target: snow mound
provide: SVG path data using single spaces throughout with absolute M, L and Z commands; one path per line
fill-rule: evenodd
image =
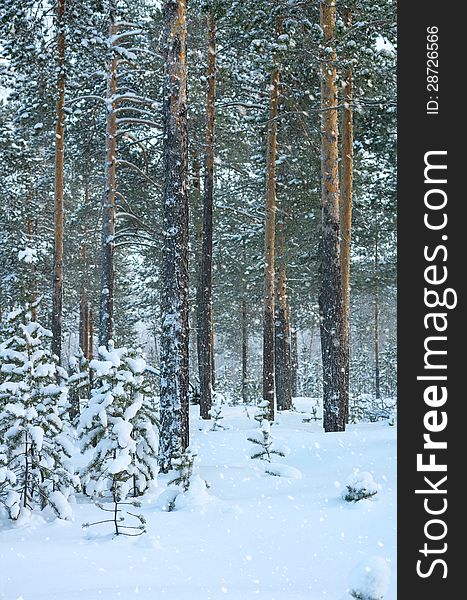
M 177 511 L 181 510 L 190 511 L 199 511 L 203 512 L 209 504 L 217 499 L 208 494 L 206 482 L 198 475 L 193 475 L 190 479 L 190 484 L 187 491 L 182 491 L 179 487 L 169 485 L 159 496 L 155 504 L 157 508 L 165 512 Z
M 350 475 L 346 484 L 346 488 L 343 493 L 343 499 L 349 502 L 356 502 L 360 500 L 372 497 L 379 491 L 380 487 L 375 481 L 371 473 L 364 471 L 357 471 Z
M 350 596 L 356 600 L 382 600 L 388 589 L 390 578 L 390 569 L 385 559 L 379 555 L 366 558 L 356 565 L 350 574 L 349 585 Z
M 208 493 L 205 480 L 198 475 L 192 475 L 190 482 L 190 486 L 187 491 L 178 495 L 175 500 L 175 510 L 203 510 L 215 499 Z
M 287 465 L 279 463 L 269 463 L 265 465 L 265 473 L 274 476 L 291 478 L 292 479 L 302 479 L 302 472 L 298 469 L 294 467 Z

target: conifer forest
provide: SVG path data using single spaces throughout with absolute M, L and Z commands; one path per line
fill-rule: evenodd
M 0 598 L 23 600 L 169 599 L 174 600 L 293 600 L 396 600 L 396 483 L 396 1 L 383 0 L 0 0 Z

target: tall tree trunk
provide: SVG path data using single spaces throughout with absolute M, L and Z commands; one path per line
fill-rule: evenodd
M 242 298 L 241 323 L 242 321 L 242 382 L 241 386 L 242 402 L 246 404 L 248 401 L 248 333 L 247 310 L 247 299 L 244 291 Z
M 79 340 L 80 346 L 86 358 L 88 357 L 89 349 L 89 332 L 88 313 L 89 311 L 87 295 L 88 269 L 87 242 L 88 233 L 86 223 L 84 226 L 82 248 L 81 246 L 82 268 L 81 303 L 80 306 L 80 336 Z M 89 199 L 89 192 L 88 181 L 86 179 L 84 197 L 84 210 L 86 211 Z
M 298 330 L 295 326 L 291 331 L 291 393 L 293 398 L 298 396 L 298 370 L 299 366 L 298 343 Z
M 159 445 L 160 470 L 165 474 L 171 467 L 172 459 L 187 447 L 189 442 L 188 359 L 188 225 L 187 164 L 188 157 L 187 134 L 187 83 L 186 60 L 186 0 L 165 0 L 163 6 L 163 38 L 165 62 L 163 92 L 163 221 L 164 240 L 162 251 L 161 290 L 161 304 L 162 312 L 160 378 L 161 431 Z
M 291 383 L 290 346 L 290 333 L 289 310 L 287 295 L 286 268 L 283 245 L 283 223 L 278 223 L 278 271 L 277 304 L 275 348 L 276 388 L 277 405 L 279 410 L 290 410 L 292 406 Z
M 207 14 L 208 38 L 208 90 L 206 108 L 207 121 L 203 213 L 203 229 L 201 283 L 201 307 L 200 348 L 201 352 L 200 361 L 200 416 L 204 419 L 210 419 L 210 411 L 212 406 L 213 352 L 212 301 L 212 256 L 214 169 L 215 102 L 216 70 L 216 28 L 213 15 L 210 10 Z
M 93 359 L 94 345 L 94 324 L 93 311 L 91 307 L 88 310 L 88 315 L 87 319 L 88 325 L 88 353 L 87 357 L 89 361 Z
M 102 233 L 101 293 L 100 302 L 99 329 L 99 345 L 107 345 L 109 340 L 113 338 L 114 318 L 114 265 L 115 231 L 116 161 L 116 145 L 117 123 L 115 100 L 117 88 L 117 56 L 112 46 L 108 73 L 106 105 L 107 109 L 106 141 L 105 178 L 105 188 L 103 198 Z M 110 13 L 109 38 L 116 35 L 117 30 L 115 10 L 112 6 Z
M 379 247 L 378 230 L 376 233 L 374 257 L 375 283 L 374 304 L 374 347 L 375 369 L 375 397 L 378 401 L 381 399 L 380 378 L 380 317 L 379 294 Z
M 321 115 L 322 137 L 322 222 L 321 245 L 321 289 L 319 298 L 321 342 L 323 367 L 323 390 L 324 428 L 326 432 L 345 430 L 345 379 L 343 373 L 343 309 L 340 265 L 339 218 L 339 173 L 338 150 L 338 107 L 335 39 L 336 9 L 335 0 L 322 0 L 320 4 L 320 22 L 323 33 L 323 45 L 325 49 L 321 58 Z
M 268 420 L 273 421 L 275 417 L 275 317 L 275 229 L 276 207 L 276 171 L 277 149 L 277 121 L 280 97 L 280 71 L 277 58 L 274 54 L 274 67 L 271 75 L 268 134 L 267 139 L 266 186 L 265 250 L 264 291 L 263 342 L 263 400 L 268 403 Z M 281 20 L 276 17 L 276 35 L 280 35 L 281 27 Z
M 195 313 L 196 323 L 196 350 L 198 374 L 198 382 L 201 382 L 202 376 L 202 354 L 201 343 L 202 335 L 201 331 L 202 323 L 202 281 L 202 253 L 203 227 L 201 189 L 201 166 L 196 154 L 193 160 L 193 196 L 192 209 L 195 241 L 196 247 L 195 251 L 196 259 L 196 309 Z
M 81 288 L 80 313 L 80 322 L 79 341 L 79 345 L 83 352 L 84 356 L 88 357 L 88 313 L 87 296 L 86 289 L 83 284 Z
M 345 418 L 348 423 L 349 402 L 350 356 L 351 349 L 350 342 L 350 257 L 352 213 L 353 186 L 353 86 L 352 70 L 350 66 L 344 70 L 343 77 L 344 82 L 343 95 L 342 128 L 341 192 L 340 228 L 341 244 L 340 248 L 342 283 L 343 305 L 343 345 L 345 410 Z M 345 25 L 348 29 L 352 26 L 352 12 L 350 8 L 346 8 L 344 12 Z
M 30 278 L 28 284 L 27 296 L 27 300 L 31 305 L 31 317 L 32 321 L 37 321 L 37 311 L 36 302 L 37 298 L 36 287 L 36 279 L 35 266 L 32 262 L 30 270 Z M 28 237 L 31 247 L 33 246 L 33 236 L 34 236 L 32 219 L 29 216 L 27 220 Z
M 54 196 L 54 250 L 53 273 L 52 341 L 52 351 L 61 363 L 63 294 L 63 240 L 64 218 L 64 123 L 65 115 L 64 111 L 65 93 L 65 0 L 58 0 L 56 7 L 57 39 L 57 93 L 55 139 L 55 173 Z

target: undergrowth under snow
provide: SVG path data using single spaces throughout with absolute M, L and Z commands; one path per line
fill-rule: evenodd
M 77 495 L 72 521 L 56 520 L 48 509 L 41 514 L 25 515 L 14 524 L 4 516 L 0 517 L 0 598 L 11 600 L 155 600 L 218 600 L 226 597 L 235 600 L 337 600 L 351 593 L 351 585 L 367 585 L 379 591 L 389 586 L 383 600 L 396 600 L 396 429 L 383 422 L 349 426 L 345 433 L 323 434 L 320 422 L 303 423 L 303 413 L 283 412 L 271 430 L 275 442 L 290 449 L 286 457 L 274 457 L 274 463 L 250 459 L 251 443 L 247 438 L 258 434 L 258 423 L 247 415 L 243 408 L 222 406 L 224 429 L 212 431 L 212 423 L 198 420 L 194 406 L 191 423 L 192 445 L 198 456 L 195 484 L 187 494 L 179 497 L 172 512 L 164 511 L 163 501 L 168 478 L 161 477 L 142 498 L 141 512 L 147 520 L 147 533 L 137 538 L 113 537 L 110 524 L 82 529 L 82 523 L 101 520 L 101 513 L 86 496 Z M 369 473 L 378 483 L 378 493 L 372 498 L 349 504 L 341 498 L 350 473 Z M 385 581 L 373 579 L 377 569 L 384 574 Z M 266 466 L 274 469 L 279 477 L 265 473 Z M 82 463 L 83 457 L 76 453 L 73 461 Z

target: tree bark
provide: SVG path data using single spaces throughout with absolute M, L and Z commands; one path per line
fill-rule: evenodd
M 351 349 L 350 342 L 350 261 L 353 185 L 353 110 L 352 106 L 353 98 L 353 76 L 351 66 L 344 69 L 343 78 L 344 82 L 343 95 L 342 128 L 341 192 L 340 227 L 341 244 L 340 248 L 342 283 L 343 305 L 343 355 L 345 384 L 344 385 L 346 422 L 348 422 L 349 402 L 350 356 Z M 350 8 L 346 8 L 344 12 L 344 20 L 347 28 L 352 27 L 352 12 Z
M 207 121 L 203 213 L 203 228 L 201 281 L 200 342 L 200 416 L 204 419 L 210 419 L 210 412 L 212 405 L 213 363 L 212 290 L 212 257 L 213 215 L 214 167 L 215 104 L 216 68 L 216 28 L 213 15 L 211 11 L 207 15 L 208 39 L 208 90 L 206 106 Z
M 375 368 L 375 397 L 378 401 L 381 399 L 380 378 L 380 317 L 379 294 L 379 247 L 378 230 L 376 233 L 374 257 L 375 281 L 374 308 L 374 346 Z
M 196 260 L 196 309 L 195 313 L 196 323 L 196 349 L 198 376 L 198 382 L 201 382 L 201 373 L 202 369 L 201 365 L 202 359 L 201 340 L 202 336 L 201 331 L 202 317 L 201 313 L 202 307 L 202 285 L 201 281 L 202 267 L 202 251 L 203 227 L 201 189 L 201 173 L 200 175 L 201 165 L 196 154 L 193 160 L 193 200 L 191 209 L 193 216 L 194 233 L 196 248 L 195 252 Z
M 83 284 L 81 288 L 80 315 L 80 320 L 79 345 L 82 350 L 85 357 L 89 356 L 88 355 L 88 313 L 87 296 L 86 289 Z
M 268 420 L 273 421 L 275 417 L 275 301 L 275 228 L 276 206 L 276 171 L 277 149 L 277 121 L 280 97 L 280 71 L 275 54 L 274 58 L 274 67 L 271 74 L 268 135 L 267 141 L 266 178 L 265 254 L 264 288 L 263 345 L 263 400 L 268 403 Z M 277 17 L 276 22 L 276 35 L 280 35 L 281 21 Z
M 321 102 L 322 152 L 321 156 L 322 182 L 322 221 L 321 244 L 321 288 L 319 297 L 321 342 L 323 369 L 323 388 L 324 428 L 326 432 L 345 430 L 345 381 L 343 373 L 343 314 L 342 287 L 340 267 L 339 214 L 339 173 L 338 150 L 338 102 L 336 76 L 335 26 L 336 22 L 336 11 L 335 0 L 322 0 L 320 6 L 320 22 L 323 33 L 323 45 L 325 49 L 321 58 Z
M 299 365 L 298 346 L 298 330 L 295 326 L 291 331 L 291 393 L 293 398 L 298 396 L 298 369 Z
M 244 292 L 242 299 L 242 309 L 241 313 L 242 325 L 242 382 L 241 387 L 242 401 L 245 405 L 248 401 L 248 334 L 247 311 L 247 300 Z
M 290 343 L 290 333 L 289 310 L 287 295 L 286 268 L 283 246 L 283 223 L 278 223 L 278 275 L 276 329 L 276 335 L 275 339 L 276 345 L 275 351 L 276 387 L 277 406 L 279 410 L 290 410 L 292 406 L 291 384 Z
M 57 37 L 57 92 L 55 138 L 55 171 L 54 194 L 54 250 L 53 273 L 53 296 L 52 319 L 52 351 L 61 363 L 62 337 L 63 287 L 63 241 L 64 219 L 64 130 L 65 78 L 65 0 L 58 0 L 56 7 Z
M 88 353 L 87 357 L 89 361 L 93 359 L 94 345 L 94 324 L 93 311 L 91 307 L 88 310 L 88 315 L 87 319 L 88 325 Z M 91 378 L 91 373 L 90 376 Z
M 161 306 L 162 310 L 160 380 L 161 429 L 159 445 L 160 470 L 165 474 L 171 467 L 172 460 L 186 448 L 189 442 L 188 359 L 189 340 L 188 335 L 188 224 L 187 163 L 188 159 L 187 128 L 186 18 L 186 0 L 165 0 L 163 6 L 164 81 L 163 86 L 163 223 L 164 239 L 162 253 L 161 286 Z
M 101 290 L 99 324 L 99 345 L 106 346 L 113 336 L 114 322 L 114 277 L 115 221 L 116 164 L 116 150 L 117 118 L 116 114 L 115 99 L 117 88 L 117 55 L 111 46 L 111 53 L 108 74 L 106 101 L 107 111 L 106 138 L 105 181 L 105 188 L 103 198 L 102 239 Z M 112 6 L 110 13 L 109 39 L 117 33 L 115 10 Z

